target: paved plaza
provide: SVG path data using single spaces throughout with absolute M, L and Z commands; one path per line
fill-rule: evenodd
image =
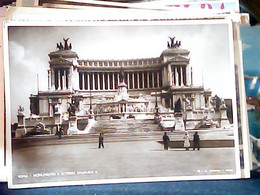
M 232 174 L 236 173 L 235 162 L 235 150 L 233 147 L 221 148 L 203 148 L 198 151 L 186 151 L 182 149 L 171 148 L 167 151 L 163 149 L 163 145 L 158 142 L 158 139 L 145 139 L 124 141 L 120 140 L 114 141 L 110 139 L 105 139 L 105 149 L 98 149 L 98 140 L 94 137 L 91 141 L 82 142 L 76 143 L 77 139 L 74 140 L 75 143 L 68 142 L 64 139 L 58 140 L 59 139 L 52 140 L 53 144 L 16 148 L 13 152 L 13 180 L 14 184 L 36 183 L 40 183 L 60 181 L 74 181 L 85 180 L 108 179 L 133 178 L 158 177 L 183 176 L 215 175 Z

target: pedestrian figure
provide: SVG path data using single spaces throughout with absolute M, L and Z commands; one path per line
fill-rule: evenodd
M 189 137 L 187 132 L 185 132 L 185 134 L 183 138 L 184 138 L 184 147 L 187 149 L 185 150 L 189 150 L 190 144 Z
M 102 134 L 103 133 L 100 133 L 99 138 L 99 148 L 101 148 L 101 145 L 104 149 L 104 145 L 103 142 L 104 138 Z
M 195 134 L 193 136 L 193 149 L 194 151 L 197 147 L 198 151 L 200 148 L 200 139 L 198 133 L 199 132 L 195 132 Z
M 163 138 L 164 146 L 164 150 L 168 150 L 168 147 L 170 140 L 166 132 L 165 131 Z
M 58 133 L 58 138 L 61 139 L 62 137 L 62 130 L 59 124 L 57 127 L 58 128 L 57 135 Z
M 175 124 L 171 130 L 171 132 L 175 131 Z

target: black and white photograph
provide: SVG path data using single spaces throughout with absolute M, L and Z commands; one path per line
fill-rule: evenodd
M 10 168 L 9 187 L 16 188 L 67 185 L 167 181 L 183 180 L 232 179 L 241 177 L 239 150 L 234 57 L 232 30 L 232 24 L 229 19 L 216 20 L 178 21 L 159 21 L 89 22 L 76 26 L 71 26 L 64 24 L 20 24 L 10 23 L 6 28 L 6 40 L 8 47 L 8 62 L 5 66 L 6 92 L 7 107 L 6 124 L 9 135 L 9 160 Z

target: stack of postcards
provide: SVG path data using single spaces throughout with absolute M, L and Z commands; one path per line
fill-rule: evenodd
M 0 170 L 3 181 L 8 180 L 9 188 L 18 188 L 71 185 L 189 180 L 230 179 L 249 178 L 251 165 L 249 137 L 240 33 L 240 25 L 248 22 L 248 16 L 239 14 L 239 0 L 213 0 L 209 1 L 185 0 L 154 0 L 150 1 L 122 0 L 109 1 L 103 0 L 44 0 L 34 1 L 18 0 L 15 5 L 8 6 L 1 8 L 1 56 L 0 87 L 1 91 L 0 132 Z M 257 148 L 257 139 L 251 139 L 255 142 Z

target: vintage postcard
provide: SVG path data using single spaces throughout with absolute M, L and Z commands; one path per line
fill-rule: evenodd
M 172 21 L 119 21 L 85 22 L 78 25 L 70 26 L 66 23 L 14 22 L 6 22 L 4 27 L 5 49 L 6 108 L 7 112 L 6 119 L 8 138 L 9 187 L 15 188 L 106 183 L 122 183 L 135 182 L 241 178 L 241 166 L 239 148 L 236 86 L 232 29 L 232 22 L 228 19 L 216 20 Z

